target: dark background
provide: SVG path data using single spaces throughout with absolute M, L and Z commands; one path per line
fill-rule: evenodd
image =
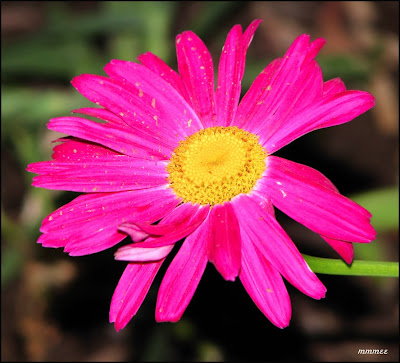
M 37 244 L 40 223 L 50 212 L 74 198 L 76 193 L 38 189 L 29 186 L 33 175 L 24 171 L 27 163 L 51 159 L 52 142 L 61 135 L 46 129 L 48 119 L 69 114 L 70 110 L 91 105 L 68 83 L 74 76 L 83 73 L 104 74 L 102 68 L 111 59 L 135 60 L 139 54 L 151 50 L 176 69 L 174 41 L 176 35 L 185 30 L 193 30 L 203 39 L 213 56 L 215 70 L 226 34 L 235 23 L 246 27 L 255 18 L 263 19 L 249 49 L 243 86 L 244 92 L 269 61 L 282 55 L 298 34 L 307 33 L 313 38 L 324 37 L 327 43 L 318 57 L 325 80 L 341 76 L 349 89 L 369 90 L 376 98 L 376 107 L 349 123 L 309 134 L 278 151 L 277 155 L 314 167 L 331 179 L 342 193 L 353 198 L 373 212 L 373 224 L 379 235 L 371 245 L 356 246 L 356 259 L 398 261 L 398 63 L 399 53 L 398 30 L 399 3 L 394 1 L 350 2 L 278 2 L 254 1 L 107 2 L 87 1 L 65 2 L 20 2 L 2 1 L 1 6 L 2 67 L 1 200 L 2 274 L 1 357 L 3 361 L 278 361 L 398 361 L 398 279 L 318 275 L 328 289 L 326 298 L 319 302 L 309 298 L 287 284 L 292 302 L 293 314 L 290 326 L 282 331 L 272 325 L 255 306 L 239 282 L 225 282 L 210 264 L 189 306 L 179 323 L 155 323 L 154 312 L 157 292 L 165 267 L 158 275 L 139 312 L 122 332 L 117 333 L 107 319 L 110 300 L 125 264 L 112 258 L 116 248 L 93 255 L 77 258 L 70 257 L 61 250 L 46 249 Z M 318 236 L 278 212 L 277 217 L 302 252 L 321 257 L 337 257 Z M 388 349 L 388 355 L 357 355 L 358 349 Z

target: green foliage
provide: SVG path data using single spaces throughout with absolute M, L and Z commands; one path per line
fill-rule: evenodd
M 352 82 L 360 81 L 365 82 L 368 78 L 371 73 L 371 69 L 369 64 L 365 60 L 356 58 L 358 57 L 347 55 L 318 55 L 318 63 L 320 64 L 325 80 L 340 77 L 345 83 Z
M 351 196 L 352 201 L 353 200 L 368 210 L 372 214 L 371 223 L 378 232 L 388 230 L 398 230 L 399 224 L 399 191 L 397 186 L 393 187 L 373 190 L 360 194 Z

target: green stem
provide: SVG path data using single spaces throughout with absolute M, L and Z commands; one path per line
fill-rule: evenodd
M 312 271 L 316 273 L 339 275 L 366 276 L 393 277 L 399 277 L 399 262 L 368 261 L 355 261 L 349 266 L 342 260 L 316 257 L 302 254 Z

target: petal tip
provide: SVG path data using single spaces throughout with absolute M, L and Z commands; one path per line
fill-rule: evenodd
M 163 308 L 159 308 L 158 310 L 157 308 L 155 315 L 155 319 L 157 323 L 161 323 L 166 322 L 175 323 L 179 321 L 181 317 L 181 313 L 180 315 L 175 315 L 170 313 L 168 314 L 167 315 Z

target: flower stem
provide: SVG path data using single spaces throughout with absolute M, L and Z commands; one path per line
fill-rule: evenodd
M 391 277 L 399 277 L 399 262 L 370 261 L 355 261 L 349 266 L 342 260 L 316 257 L 302 254 L 312 271 L 316 273 L 339 275 L 366 276 Z

